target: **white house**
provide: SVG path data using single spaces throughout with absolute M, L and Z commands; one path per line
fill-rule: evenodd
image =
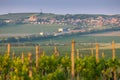
M 43 36 L 44 34 L 44 32 L 40 32 L 40 35 Z
M 58 32 L 65 32 L 69 30 L 66 28 L 60 28 L 59 27 Z

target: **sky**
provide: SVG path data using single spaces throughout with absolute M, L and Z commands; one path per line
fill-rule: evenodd
M 22 13 L 26 12 L 24 13 L 31 12 L 40 12 L 42 11 L 43 13 L 47 13 L 64 14 L 120 14 L 120 0 L 0 0 L 0 14 L 15 13 Z

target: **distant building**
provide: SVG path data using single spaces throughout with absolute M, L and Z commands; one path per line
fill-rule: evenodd
M 52 34 L 44 32 L 40 32 L 39 35 L 42 36 L 50 36 Z
M 36 15 L 32 15 L 29 19 L 29 21 L 37 21 L 38 19 Z
M 69 30 L 66 28 L 60 28 L 59 27 L 58 32 L 67 32 Z
M 44 36 L 44 32 L 40 32 L 40 35 L 43 36 Z
M 9 19 L 4 21 L 7 23 L 9 23 L 13 21 Z

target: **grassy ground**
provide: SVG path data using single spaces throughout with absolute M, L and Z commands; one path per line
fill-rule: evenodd
M 31 47 L 23 47 L 25 48 L 21 47 L 12 47 L 11 50 L 11 55 L 12 55 L 14 51 L 15 55 L 20 56 L 21 56 L 22 51 L 27 57 L 27 55 L 30 51 L 31 52 L 34 58 L 35 56 L 35 47 L 29 46 Z M 58 48 L 59 53 L 60 51 L 60 56 L 65 56 L 67 53 L 70 57 L 71 52 L 70 48 L 72 47 L 68 46 L 66 47 L 60 46 Z M 101 49 L 99 51 L 99 56 L 101 57 L 103 51 L 105 53 L 105 57 L 107 58 L 111 58 L 112 56 L 112 50 L 110 49 L 103 49 L 105 50 Z M 41 46 L 42 50 L 46 51 L 44 53 L 47 55 L 52 55 L 53 53 L 54 46 L 53 48 L 53 46 L 49 46 L 45 47 L 46 46 Z M 91 55 L 91 50 L 80 50 L 80 55 L 81 53 L 82 57 L 87 55 Z M 120 49 L 116 49 L 116 57 L 119 58 L 120 58 Z M 4 50 L 2 47 L 2 52 L 0 49 L 0 55 L 2 53 L 3 55 L 6 51 L 5 47 Z M 94 56 L 95 54 L 95 48 L 94 50 Z M 76 51 L 75 52 L 76 54 Z
M 48 33 L 53 32 L 57 32 L 58 30 L 58 28 L 67 27 L 65 28 L 69 27 L 73 27 L 69 25 L 65 26 L 66 25 L 51 24 L 52 25 L 48 24 L 50 25 L 44 24 L 45 25 L 39 24 L 22 24 L 20 25 L 8 25 L 0 27 L 0 33 L 3 34 L 7 33 L 20 34 L 25 34 L 30 33 L 28 34 L 35 33 L 46 32 L 50 32 Z
M 27 55 L 27 53 L 31 52 L 35 58 L 35 46 L 12 46 L 11 49 L 11 55 L 14 51 L 15 55 L 21 55 L 22 52 L 25 53 L 26 57 Z M 75 49 L 79 49 L 81 54 L 83 55 L 81 56 L 91 55 L 91 48 L 93 48 L 94 49 L 94 53 L 95 55 L 95 45 L 92 43 L 93 44 L 87 43 L 82 44 L 84 43 L 80 44 L 76 44 Z M 103 43 L 105 44 L 100 44 L 99 50 L 99 54 L 101 57 L 102 52 L 104 52 L 106 57 L 107 58 L 111 58 L 112 56 L 112 52 L 111 43 L 107 44 L 109 43 Z M 59 53 L 60 51 L 60 56 L 65 56 L 67 53 L 70 57 L 71 51 L 71 44 L 67 44 L 69 45 L 62 45 L 64 46 L 60 45 L 62 46 L 57 46 Z M 52 55 L 54 52 L 53 53 L 54 47 L 55 46 L 40 46 L 40 50 L 41 52 L 44 51 L 44 53 L 48 55 Z M 120 44 L 116 43 L 116 47 L 115 45 L 116 50 L 116 54 L 119 59 L 120 57 Z M 2 46 L 4 47 L 0 47 L 0 54 L 4 54 L 6 52 L 7 48 L 7 46 Z
M 32 42 L 31 43 L 35 44 L 39 44 L 43 50 L 44 50 L 46 54 L 51 55 L 53 52 L 54 46 L 47 45 L 50 44 L 56 44 L 60 46 L 57 46 L 59 51 L 60 51 L 61 55 L 65 55 L 66 53 L 70 54 L 71 52 L 71 43 L 72 39 L 74 39 L 76 43 L 75 42 L 76 46 L 76 49 L 81 49 L 79 50 L 83 51 L 81 52 L 86 54 L 92 52 L 89 50 L 93 47 L 94 49 L 95 47 L 94 43 L 96 42 L 100 43 L 100 47 L 101 45 L 100 50 L 103 51 L 104 51 L 109 54 L 109 49 L 111 52 L 111 44 L 112 40 L 114 40 L 116 44 L 116 49 L 118 49 L 117 54 L 119 54 L 120 52 L 120 37 L 114 36 L 107 36 L 109 37 L 105 36 L 107 37 L 103 36 L 84 36 L 76 35 L 72 36 L 60 37 L 59 38 L 49 39 L 43 40 Z M 24 46 L 20 47 L 12 47 L 11 52 L 21 53 L 23 52 L 27 53 L 30 52 L 35 53 L 35 47 L 33 46 L 25 47 L 27 46 Z M 4 47 L 0 47 L 0 51 L 1 53 L 5 53 L 6 49 L 7 49 L 5 45 Z M 23 44 L 25 43 L 20 43 Z
M 49 39 L 38 41 L 33 42 L 35 43 L 42 44 L 55 43 L 61 44 L 65 44 L 68 45 L 66 44 L 70 45 L 71 41 L 74 39 L 76 42 L 76 44 L 85 43 L 96 43 L 94 42 L 103 43 L 110 43 L 114 40 L 116 43 L 120 43 L 120 37 L 116 36 L 87 36 L 75 35 L 72 35 L 68 36 L 63 36 L 56 38 Z
M 89 56 L 91 52 L 90 49 L 84 50 L 81 49 L 90 48 L 92 47 L 92 43 L 96 43 L 95 42 L 106 44 L 104 43 L 111 44 L 111 43 L 113 39 L 116 43 L 120 43 L 120 37 L 116 36 L 83 36 L 76 34 L 78 35 L 71 35 L 62 37 L 61 35 L 61 37 L 49 39 L 43 40 L 32 42 L 33 43 L 42 45 L 45 44 L 43 45 L 49 44 L 53 44 L 53 43 L 62 45 L 64 46 L 57 46 L 59 51 L 61 55 L 65 55 L 66 53 L 70 54 L 71 53 L 70 48 L 71 50 L 71 41 L 74 39 L 76 43 L 76 49 L 80 49 L 82 54 L 84 55 L 88 54 Z M 48 25 L 34 24 L 25 24 L 23 25 L 14 25 L 4 26 L 0 27 L 0 33 L 14 33 L 12 34 L 21 33 L 38 33 L 42 31 L 49 32 L 54 32 L 58 30 L 58 28 L 63 27 L 65 27 L 63 26 L 65 25 L 55 25 L 57 24 L 52 25 Z M 23 52 L 27 54 L 29 52 L 33 53 L 35 56 L 35 47 L 33 46 L 25 47 L 26 46 L 22 47 L 12 47 L 11 49 L 11 53 L 13 52 L 20 54 Z M 46 54 L 50 55 L 54 52 L 53 51 L 54 46 L 41 46 L 41 47 L 45 52 Z M 109 46 L 105 46 L 107 47 L 104 47 L 104 51 L 103 49 L 100 50 L 100 54 L 103 50 L 108 56 L 111 56 L 111 50 Z M 0 53 L 4 54 L 6 51 L 6 46 L 4 47 L 0 47 Z M 120 48 L 118 46 L 116 53 L 119 58 L 120 56 Z M 68 25 L 69 26 L 65 26 L 66 27 L 73 27 Z M 85 43 L 89 43 L 89 45 L 87 44 Z

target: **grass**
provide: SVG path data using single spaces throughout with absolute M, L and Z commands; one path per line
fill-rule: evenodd
M 36 41 L 31 43 L 37 44 L 36 43 L 41 45 L 44 44 L 55 43 L 60 44 L 64 44 L 64 46 L 57 46 L 59 51 L 60 51 L 61 56 L 66 54 L 67 52 L 70 56 L 71 50 L 70 52 L 71 48 L 71 42 L 73 38 L 76 42 L 76 49 L 80 49 L 90 47 L 92 47 L 92 45 L 88 45 L 85 43 L 91 43 L 91 44 L 96 42 L 101 43 L 107 43 L 111 44 L 111 43 L 113 39 L 116 43 L 120 43 L 120 37 L 116 36 L 82 36 L 78 34 L 76 35 L 62 36 L 55 38 L 48 39 Z M 21 34 L 26 33 L 24 34 L 38 33 L 42 31 L 43 32 L 55 32 L 59 29 L 57 28 L 66 27 L 72 27 L 74 26 L 66 25 L 68 26 L 53 24 L 55 25 L 49 25 L 45 24 L 47 25 L 37 24 L 24 24 L 20 25 L 9 25 L 0 27 L 0 33 L 6 34 L 5 33 Z M 11 54 L 14 50 L 15 54 L 21 54 L 23 52 L 27 54 L 29 52 L 33 53 L 35 56 L 35 47 L 33 46 L 25 47 L 26 46 L 22 47 L 12 47 L 11 50 Z M 53 50 L 54 46 L 41 46 L 41 47 L 45 52 L 47 55 L 51 55 L 53 52 Z M 108 54 L 105 56 L 111 57 L 111 49 L 109 48 L 104 50 L 105 54 Z M 81 50 L 81 53 L 84 55 L 90 55 L 90 50 Z M 0 53 L 4 54 L 6 51 L 6 46 L 0 48 Z M 117 58 L 118 57 L 120 57 L 120 49 L 119 47 L 116 51 Z M 100 53 L 103 51 L 101 48 Z
M 36 13 L 7 13 L 9 14 L 0 15 L 0 19 L 10 19 L 14 20 L 18 19 L 22 19 L 30 17 L 32 15 L 38 14 Z
M 27 47 L 12 47 L 11 50 L 11 56 L 13 52 L 14 52 L 16 56 L 21 56 L 22 51 L 27 57 L 27 55 L 30 51 L 31 52 L 34 58 L 35 56 L 35 47 L 31 46 Z M 60 56 L 65 56 L 67 53 L 70 57 L 71 51 L 70 47 L 71 48 L 70 46 L 64 47 L 66 46 L 59 46 L 57 47 L 59 52 L 60 52 Z M 99 51 L 99 56 L 101 57 L 103 51 L 105 54 L 105 58 L 112 58 L 112 50 L 110 49 L 103 50 L 101 48 Z M 46 55 L 52 55 L 53 53 L 53 51 L 54 47 L 52 46 L 41 46 L 42 50 L 44 50 Z M 91 50 L 80 50 L 80 54 L 82 54 L 82 56 L 91 55 Z M 120 49 L 116 49 L 116 57 L 119 58 L 120 58 Z M 0 54 L 3 54 L 7 51 L 6 50 L 5 48 L 1 48 L 0 50 Z M 94 56 L 95 54 L 95 49 L 94 51 Z M 76 51 L 75 52 L 76 54 Z
M 35 55 L 35 46 L 12 46 L 11 49 L 11 55 L 14 51 L 15 55 L 21 55 L 22 52 L 26 53 L 24 54 L 27 55 L 27 53 L 31 52 L 33 55 L 34 57 Z M 89 55 L 91 55 L 91 49 L 93 46 L 94 50 L 94 55 L 95 53 L 95 46 L 92 44 L 91 44 L 87 43 L 89 44 L 85 43 L 86 44 L 80 43 L 82 44 L 76 44 L 75 49 L 79 49 L 81 54 L 84 56 Z M 70 57 L 71 51 L 71 43 L 67 44 L 69 45 L 65 45 L 57 46 L 59 53 L 60 51 L 60 56 L 65 56 L 67 53 Z M 100 49 L 99 54 L 101 57 L 101 53 L 104 52 L 106 56 L 106 58 L 111 58 L 112 56 L 111 44 L 109 42 L 109 46 L 108 43 L 104 43 L 104 45 L 108 45 L 107 46 L 103 46 L 106 48 L 103 49 L 103 47 L 102 49 L 103 45 L 102 43 L 102 47 L 101 45 L 99 49 Z M 54 46 L 40 46 L 40 51 L 46 51 L 44 52 L 48 55 L 51 55 L 55 52 L 53 52 L 54 48 Z M 6 52 L 7 48 L 7 46 L 2 46 L 4 47 L 0 47 L 0 53 L 3 54 Z M 116 55 L 119 59 L 120 55 L 120 48 L 118 47 L 116 47 Z M 117 42 L 116 45 L 117 46 L 118 46 Z
M 55 14 L 49 13 L 42 13 L 44 14 L 36 13 L 7 13 L 9 14 L 0 15 L 0 19 L 10 19 L 15 20 L 19 19 L 17 20 L 21 19 L 28 18 L 33 15 L 35 15 L 39 18 L 52 18 L 56 16 Z
M 38 41 L 33 42 L 35 43 L 42 44 L 54 43 L 63 44 L 69 45 L 67 44 L 71 45 L 70 44 L 73 39 L 76 41 L 76 44 L 87 43 L 96 43 L 94 42 L 103 43 L 110 43 L 114 40 L 116 43 L 120 43 L 120 37 L 116 36 L 87 36 L 75 35 L 72 35 L 68 36 L 62 36 L 55 38 Z
M 67 27 L 65 28 L 69 27 L 73 27 L 69 25 L 66 26 L 64 25 L 53 24 L 49 25 L 51 24 L 25 24 L 17 25 L 13 24 L 15 25 L 8 25 L 0 27 L 0 33 L 4 34 L 8 33 L 17 34 L 30 34 L 35 33 L 46 32 L 50 33 L 53 32 L 57 32 L 58 30 L 58 28 Z

